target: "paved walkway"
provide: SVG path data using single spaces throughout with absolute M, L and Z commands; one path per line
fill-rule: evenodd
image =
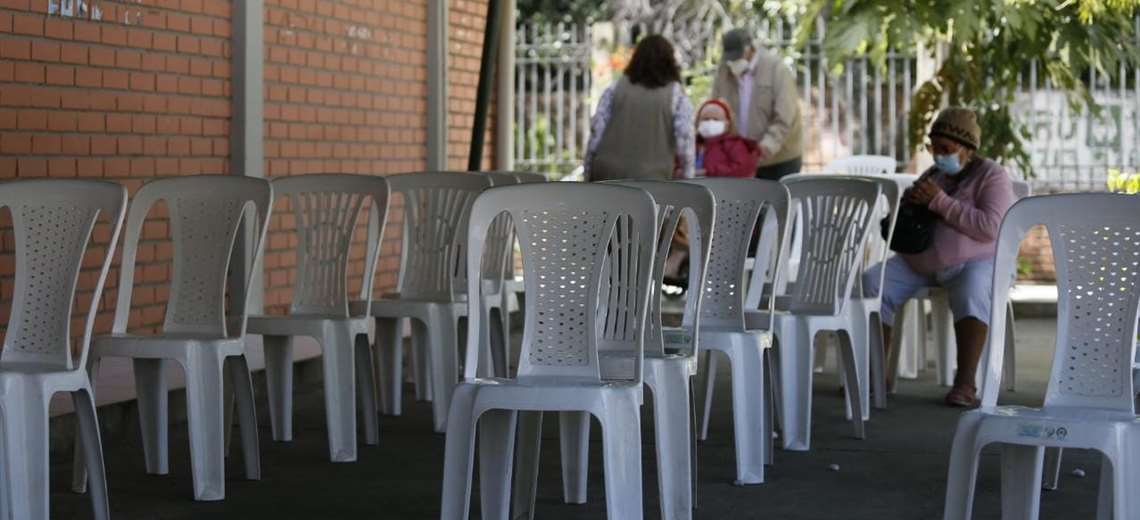
M 334 464 L 327 462 L 322 401 L 318 384 L 297 390 L 295 441 L 288 444 L 271 442 L 264 412 L 261 420 L 263 481 L 243 482 L 238 461 L 230 462 L 226 501 L 213 503 L 192 502 L 185 424 L 171 426 L 171 476 L 145 476 L 136 427 L 127 428 L 125 438 L 105 439 L 113 515 L 121 519 L 259 518 L 286 519 L 372 518 L 377 519 L 437 519 L 444 437 L 431 433 L 429 404 L 407 402 L 404 417 L 383 417 L 381 445 L 362 448 L 358 463 Z M 942 394 L 929 371 L 918 381 L 903 381 L 888 410 L 873 413 L 866 441 L 854 440 L 844 419 L 835 376 L 818 376 L 815 387 L 813 450 L 809 453 L 776 452 L 776 465 L 769 469 L 767 484 L 744 488 L 731 486 L 734 468 L 727 377 L 722 377 L 709 441 L 700 447 L 700 505 L 696 519 L 931 519 L 941 517 L 949 445 L 958 411 L 939 405 Z M 562 505 L 556 421 L 547 420 L 544 438 L 537 518 L 547 519 L 604 518 L 604 491 L 599 436 L 593 435 L 588 505 Z M 1061 490 L 1044 493 L 1042 518 L 1094 518 L 1099 457 L 1075 452 L 1066 454 Z M 1005 400 L 1026 404 L 1041 402 L 1054 331 L 1053 322 L 1023 320 L 1019 325 L 1019 389 Z M 53 455 L 53 518 L 90 518 L 86 497 L 66 491 L 71 461 Z M 982 464 L 975 518 L 1000 518 L 999 472 L 997 452 L 989 449 Z M 651 423 L 645 416 L 645 518 L 659 518 Z M 1089 476 L 1080 479 L 1071 473 L 1081 467 Z M 828 470 L 830 464 L 839 464 L 839 471 Z

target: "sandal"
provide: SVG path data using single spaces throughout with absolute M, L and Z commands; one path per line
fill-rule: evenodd
M 957 407 L 972 407 L 977 406 L 978 402 L 976 394 L 976 388 L 971 385 L 955 385 L 946 395 L 944 400 L 947 405 Z

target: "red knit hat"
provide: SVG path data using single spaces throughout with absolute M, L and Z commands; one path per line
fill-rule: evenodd
M 711 98 L 700 105 L 700 106 L 696 113 L 696 120 L 693 124 L 699 127 L 700 114 L 707 105 L 714 105 L 722 109 L 726 116 L 729 128 L 735 131 L 735 126 L 733 113 L 729 106 L 724 100 L 717 98 Z M 696 136 L 697 142 L 703 142 L 704 138 L 697 131 Z

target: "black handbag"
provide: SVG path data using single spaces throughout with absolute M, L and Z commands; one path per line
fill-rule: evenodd
M 892 251 L 903 254 L 918 254 L 929 248 L 934 238 L 934 230 L 939 217 L 925 206 L 907 202 L 902 202 L 899 207 L 894 232 L 889 246 Z M 880 225 L 882 238 L 886 240 L 890 233 L 890 218 L 882 218 Z

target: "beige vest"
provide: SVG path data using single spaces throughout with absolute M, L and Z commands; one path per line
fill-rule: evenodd
M 597 181 L 621 179 L 652 179 L 669 180 L 673 175 L 677 146 L 673 128 L 673 93 L 675 85 L 671 83 L 660 88 L 650 89 L 634 84 L 623 76 L 614 88 L 612 95 L 610 116 L 590 166 L 590 181 Z

